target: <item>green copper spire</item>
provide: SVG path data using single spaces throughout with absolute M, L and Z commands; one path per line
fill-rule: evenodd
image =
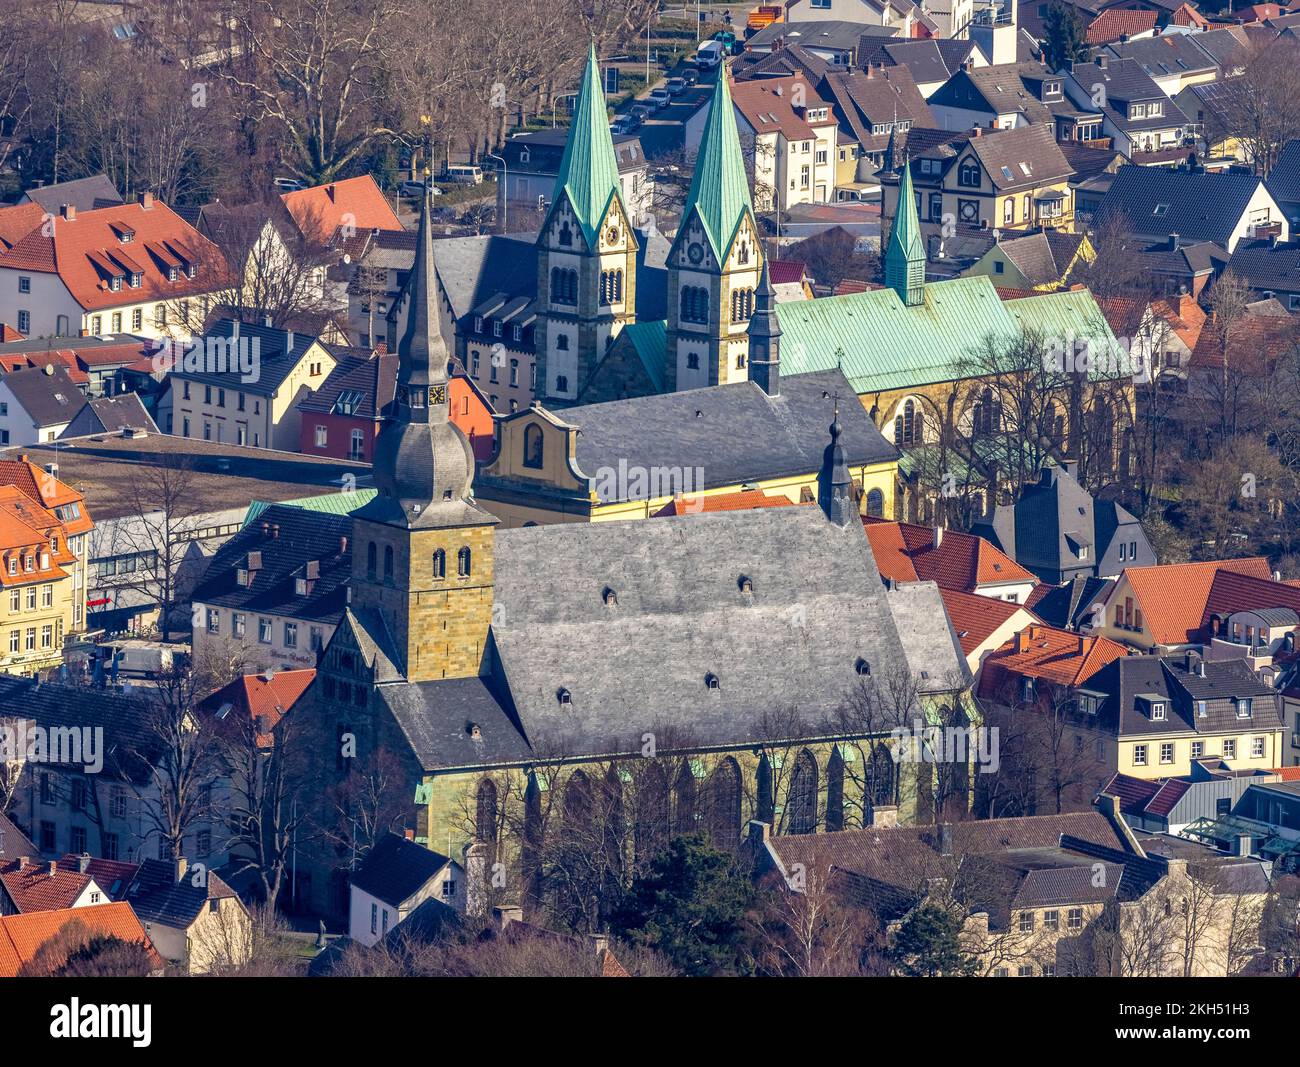
M 697 210 L 716 259 L 722 260 L 743 218 L 752 211 L 749 187 L 726 72 L 719 69 L 708 116 L 696 160 L 692 181 L 682 215 L 683 222 L 689 220 L 693 208 Z
M 885 286 L 894 290 L 906 306 L 916 306 L 924 301 L 925 252 L 910 172 L 910 163 L 905 163 L 901 177 L 894 221 L 884 259 Z
M 597 232 L 604 220 L 611 198 L 619 193 L 619 178 L 600 71 L 593 41 L 580 91 L 576 98 L 572 123 L 562 159 L 552 200 L 553 204 L 558 204 L 562 193 L 566 195 L 590 245 L 594 245 Z

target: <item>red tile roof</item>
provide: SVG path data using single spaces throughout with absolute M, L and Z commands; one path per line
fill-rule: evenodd
M 863 520 L 881 576 L 896 581 L 933 580 L 942 588 L 973 592 L 981 585 L 1021 582 L 1037 583 L 1035 576 L 1019 565 L 983 538 L 964 532 L 944 530 L 938 548 L 934 544 L 934 530 L 930 527 L 867 517 Z
M 41 947 L 75 921 L 84 927 L 90 935 L 111 935 L 127 941 L 141 942 L 146 946 L 154 969 L 161 970 L 165 965 L 128 903 L 113 902 L 86 907 L 19 915 L 0 916 L 0 977 L 16 977 L 23 966 L 35 956 Z
M 1210 22 L 1188 3 L 1183 3 L 1172 15 L 1171 22 L 1176 25 L 1192 26 L 1200 28 L 1206 28 Z M 1268 7 L 1276 7 L 1276 5 L 1261 5 Z
M 71 907 L 92 881 L 91 875 L 79 872 L 75 866 L 65 867 L 56 861 L 53 874 L 50 863 L 28 863 L 23 866 L 18 858 L 0 868 L 0 883 L 20 913 L 57 910 Z
M 1224 615 L 1239 611 L 1283 607 L 1300 612 L 1300 588 L 1288 583 L 1228 570 L 1220 570 L 1214 575 L 1200 621 L 1202 626 L 1208 626 L 1212 614 Z
M 1123 645 L 1102 636 L 1086 636 L 1052 627 L 1034 624 L 1030 626 L 991 654 L 985 661 L 980 683 L 980 696 L 993 696 L 1007 676 L 1036 678 L 1067 686 L 1077 686 L 1112 662 L 1127 655 L 1129 650 Z
M 1264 579 L 1271 577 L 1267 558 L 1255 557 L 1246 559 L 1127 568 L 1123 573 L 1143 614 L 1145 626 L 1157 643 L 1176 644 L 1196 640 L 1211 587 L 1218 572 L 1224 570 L 1251 575 Z
M 1284 9 L 1279 5 L 1271 3 L 1263 3 L 1237 9 L 1233 14 L 1245 23 L 1262 22 L 1268 19 L 1277 18 L 1283 14 Z M 1178 24 L 1185 24 L 1208 25 L 1207 21 L 1202 18 L 1200 23 L 1185 23 L 1180 21 L 1178 16 L 1186 8 L 1185 4 L 1174 16 L 1173 21 Z
M 684 497 L 680 494 L 657 512 L 653 517 L 664 517 L 684 514 L 742 510 L 793 505 L 792 500 L 780 494 L 768 495 L 759 490 L 745 490 L 733 493 Z
M 259 744 L 270 744 L 272 739 L 270 732 L 311 686 L 316 674 L 315 668 L 274 672 L 269 680 L 264 674 L 246 675 L 234 680 L 205 699 L 202 706 L 205 711 L 216 712 L 224 705 L 231 704 L 241 716 L 255 720 L 261 719 L 265 729 L 258 735 Z
M 0 459 L 0 485 L 14 485 L 28 497 L 49 510 L 72 503 L 80 505 L 80 518 L 64 523 L 66 532 L 72 535 L 89 532 L 94 525 L 85 507 L 83 494 L 50 474 L 28 458 L 27 454 L 21 452 L 16 459 Z
M 979 595 L 940 587 L 940 593 L 950 622 L 965 655 L 969 655 L 1018 612 L 1022 610 L 1029 611 L 1023 605 Z
M 282 199 L 304 236 L 322 244 L 331 240 L 341 227 L 353 226 L 356 230 L 375 229 L 400 232 L 404 229 L 390 205 L 369 174 L 283 194 Z
M 1205 322 L 1190 360 L 1190 366 L 1219 374 L 1223 363 L 1226 349 L 1229 368 L 1240 375 L 1270 373 L 1277 361 L 1291 353 L 1295 344 L 1295 323 L 1292 315 L 1245 315 L 1231 323 L 1224 337 L 1212 315 Z
M 39 226 L 45 218 L 45 211 L 37 202 L 31 202 L 24 204 L 0 208 L 0 248 L 6 251 L 11 248 L 20 240 Z
M 733 102 L 750 126 L 759 134 L 778 132 L 788 140 L 812 140 L 815 136 L 814 126 L 833 125 L 835 120 L 829 113 L 829 105 L 819 97 L 810 82 L 800 74 L 785 77 L 757 79 L 734 84 L 731 91 Z M 805 117 L 808 109 L 827 108 L 828 117 L 811 125 Z M 804 103 L 802 107 L 795 107 L 793 101 L 800 95 Z
M 1101 13 L 1088 27 L 1086 33 L 1086 41 L 1091 44 L 1105 44 L 1119 40 L 1124 36 L 1130 36 L 1154 30 L 1157 20 L 1157 12 L 1153 10 L 1132 10 L 1110 9 Z
M 807 267 L 805 263 L 797 261 L 769 260 L 768 266 L 771 280 L 773 284 L 802 283 L 806 277 Z
M 147 208 L 139 203 L 117 205 L 75 214 L 73 219 L 55 218 L 51 225 L 39 224 L 0 256 L 0 268 L 57 274 L 77 303 L 87 311 L 217 291 L 227 285 L 228 271 L 219 249 L 159 200 Z M 129 284 L 132 273 L 141 274 L 141 285 L 134 289 Z M 169 268 L 178 267 L 177 280 L 169 281 Z M 110 283 L 114 276 L 122 280 L 116 292 Z M 187 267 L 193 265 L 195 277 L 187 277 Z
M 1279 774 L 1283 782 L 1300 781 L 1300 766 L 1288 767 L 1274 768 L 1273 773 Z

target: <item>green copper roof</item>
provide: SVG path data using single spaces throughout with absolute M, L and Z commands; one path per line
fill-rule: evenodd
M 362 507 L 376 496 L 377 490 L 373 488 L 358 488 L 349 492 L 328 493 L 323 495 L 278 502 L 279 506 L 292 506 L 315 512 L 342 515 L 350 514 Z M 245 528 L 257 519 L 273 503 L 255 500 L 251 502 L 243 524 Z
M 612 197 L 618 194 L 619 178 L 600 71 L 593 41 L 581 87 L 576 99 L 572 123 L 561 162 L 553 197 L 553 204 L 559 203 L 562 193 L 566 194 L 590 245 L 594 244 L 596 232 L 603 221 Z
M 641 361 L 657 392 L 665 392 L 665 365 L 667 349 L 666 320 L 651 320 L 633 323 L 624 327 L 622 333 L 626 335 Z
M 683 222 L 689 219 L 692 209 L 697 210 L 716 258 L 721 261 L 743 218 L 752 212 L 749 185 L 737 129 L 731 96 L 725 71 L 719 70 L 705 127 L 696 160 L 691 184 L 682 215 Z
M 782 375 L 834 369 L 842 353 L 844 372 L 858 394 L 913 387 L 953 380 L 965 356 L 987 336 L 1009 340 L 1020 335 L 1022 329 L 1036 329 L 1046 338 L 1087 338 L 1114 343 L 1113 336 L 1090 293 L 1082 291 L 1056 293 L 1003 302 L 989 277 L 975 276 L 927 283 L 922 303 L 908 308 L 894 289 L 886 288 L 856 294 L 777 304 L 777 313 L 782 332 Z
M 903 167 L 895 216 L 886 252 L 886 269 L 894 268 L 905 271 L 908 261 L 925 260 L 925 250 L 921 234 L 910 170 L 910 162 Z

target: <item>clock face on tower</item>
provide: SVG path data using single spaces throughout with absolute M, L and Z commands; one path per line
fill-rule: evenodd
M 619 240 L 620 234 L 619 228 L 615 225 L 611 225 L 608 229 L 606 235 L 607 244 L 613 245 L 617 244 Z
M 698 266 L 702 261 L 704 257 L 704 247 L 699 241 L 692 241 L 687 248 L 687 257 L 691 264 Z
M 445 404 L 447 400 L 447 390 L 445 385 L 437 385 L 429 388 L 429 406 Z

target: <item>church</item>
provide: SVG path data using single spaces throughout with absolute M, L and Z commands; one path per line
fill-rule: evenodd
M 299 875 L 315 908 L 331 913 L 343 906 L 359 842 L 380 823 L 452 856 L 476 842 L 490 851 L 501 899 L 536 900 L 552 853 L 547 849 L 601 820 L 604 855 L 631 871 L 670 832 L 701 830 L 723 847 L 737 846 L 745 821 L 759 817 L 781 832 L 812 832 L 900 819 L 925 821 L 968 800 L 969 782 L 936 765 L 899 763 L 891 756 L 888 725 L 964 717 L 969 676 L 935 586 L 920 582 L 889 589 L 882 582 L 853 497 L 838 411 L 832 405 L 815 502 L 804 506 L 676 515 L 642 522 L 574 523 L 505 529 L 474 495 L 474 457 L 465 436 L 448 418 L 448 372 L 427 199 L 420 222 L 395 394 L 375 447 L 375 498 L 353 515 L 351 573 L 346 614 L 321 656 L 314 685 L 296 709 L 320 774 L 318 824 L 326 830 L 299 854 Z M 565 225 L 576 248 L 602 247 L 606 272 L 632 251 L 618 199 L 575 196 L 557 202 L 547 230 L 560 247 Z M 749 225 L 747 203 L 720 239 L 718 201 L 694 213 L 711 268 L 735 261 Z M 547 325 L 548 337 L 585 327 L 562 317 Z

